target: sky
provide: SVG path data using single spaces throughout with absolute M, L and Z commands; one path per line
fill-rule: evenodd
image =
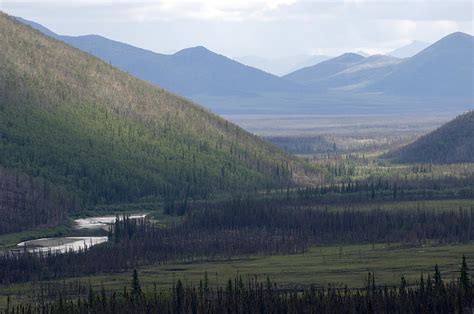
M 442 1 L 410 0 L 373 0 L 369 1 L 357 0 L 150 0 L 133 1 L 129 0 L 102 1 L 98 0 L 60 0 L 42 1 L 0 0 L 0 10 L 12 15 L 18 16 L 37 22 L 62 35 L 75 35 L 96 34 L 161 53 L 171 53 L 184 48 L 202 45 L 213 51 L 232 57 L 259 56 L 272 59 L 288 56 L 321 54 L 335 56 L 345 52 L 364 51 L 371 54 L 387 52 L 417 40 L 431 43 L 452 32 L 459 31 L 474 34 L 473 1 L 446 0 Z

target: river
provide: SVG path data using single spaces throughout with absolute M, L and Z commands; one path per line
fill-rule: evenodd
M 92 246 L 107 242 L 109 237 L 105 236 L 80 236 L 76 237 L 70 236 L 72 237 L 57 237 L 36 239 L 22 242 L 17 244 L 17 252 L 20 251 L 26 250 L 30 252 L 42 252 L 63 253 L 70 251 L 74 251 L 76 252 Z M 107 231 L 110 225 L 114 223 L 116 219 L 116 216 L 102 216 L 98 217 L 91 217 L 78 219 L 74 220 L 74 229 L 83 231 L 89 230 L 93 231 L 99 229 Z M 128 216 L 131 219 L 138 219 L 146 217 L 147 214 L 136 214 Z

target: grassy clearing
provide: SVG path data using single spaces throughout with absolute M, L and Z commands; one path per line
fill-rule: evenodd
M 268 276 L 281 285 L 286 286 L 306 286 L 311 284 L 322 285 L 346 283 L 349 287 L 364 287 L 367 272 L 374 272 L 380 284 L 395 285 L 399 283 L 402 273 L 411 283 L 418 279 L 421 273 L 431 273 L 435 264 L 439 264 L 445 278 L 449 278 L 458 271 L 462 255 L 465 254 L 469 260 L 474 260 L 474 243 L 466 245 L 432 246 L 418 246 L 408 247 L 404 246 L 362 245 L 321 247 L 312 249 L 307 253 L 294 255 L 262 257 L 208 263 L 180 264 L 153 266 L 140 269 L 141 278 L 144 283 L 151 283 L 156 282 L 164 286 L 171 285 L 174 279 L 181 278 L 190 283 L 198 283 L 207 270 L 212 284 L 224 284 L 227 279 L 241 273 L 245 277 L 257 277 L 263 280 Z M 102 282 L 106 285 L 112 287 L 118 282 L 120 286 L 128 282 L 131 275 L 127 273 L 124 277 L 105 276 L 92 278 L 97 283 Z
M 364 210 L 372 210 L 376 209 L 387 210 L 419 210 L 448 211 L 458 210 L 461 209 L 466 210 L 474 208 L 474 199 L 449 199 L 447 200 L 431 200 L 409 201 L 395 201 L 381 202 L 365 203 L 349 205 L 326 205 L 323 207 L 333 210 L 355 209 Z
M 120 214 L 125 213 L 129 214 L 136 213 L 153 212 L 158 211 L 162 211 L 163 206 L 162 202 L 152 202 L 148 203 L 138 203 L 122 204 L 102 205 L 98 205 L 77 213 L 72 216 L 74 218 L 83 218 L 99 216 L 104 216 Z
M 180 263 L 142 267 L 138 270 L 143 289 L 152 291 L 154 282 L 162 289 L 168 289 L 179 279 L 190 284 L 198 284 L 207 270 L 211 286 L 225 286 L 227 279 L 241 274 L 244 278 L 257 278 L 263 282 L 268 276 L 283 287 L 301 287 L 313 284 L 320 286 L 326 286 L 330 284 L 341 286 L 345 284 L 352 288 L 364 287 L 366 277 L 368 272 L 374 272 L 378 284 L 389 285 L 398 285 L 403 274 L 409 283 L 414 283 L 423 274 L 433 273 L 434 264 L 438 264 L 445 280 L 450 280 L 457 277 L 462 255 L 465 254 L 469 262 L 473 265 L 474 259 L 474 243 L 457 245 L 433 245 L 429 244 L 412 246 L 390 245 L 362 245 L 315 247 L 303 254 L 281 256 L 259 257 L 213 262 Z M 131 271 L 119 274 L 82 277 L 78 279 L 85 284 L 90 284 L 98 290 L 103 285 L 106 290 L 122 291 L 123 287 L 130 285 Z M 18 300 L 32 294 L 35 288 L 34 284 L 17 284 L 6 287 L 0 287 L 0 305 L 5 305 L 7 294 Z
M 26 231 L 16 233 L 12 233 L 0 235 L 0 250 L 10 248 L 16 246 L 20 242 L 35 239 L 49 237 L 55 237 L 64 236 L 71 232 L 72 226 L 72 221 L 55 227 Z

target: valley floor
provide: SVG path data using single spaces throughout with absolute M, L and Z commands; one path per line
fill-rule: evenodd
M 300 289 L 307 288 L 312 284 L 326 287 L 330 285 L 342 288 L 346 285 L 350 288 L 361 288 L 366 287 L 368 272 L 375 274 L 376 285 L 399 286 L 402 274 L 410 285 L 419 281 L 422 274 L 426 277 L 434 273 L 434 265 L 437 263 L 444 279 L 449 280 L 459 277 L 460 256 L 465 255 L 468 260 L 474 260 L 474 243 L 447 245 L 428 243 L 415 245 L 399 244 L 352 245 L 313 247 L 305 254 L 265 256 L 258 256 L 221 261 L 189 263 L 175 263 L 142 267 L 138 271 L 143 291 L 153 291 L 155 283 L 160 290 L 169 290 L 180 278 L 185 284 L 198 285 L 207 272 L 210 286 L 225 286 L 229 278 L 240 276 L 264 282 L 268 276 L 283 289 Z M 98 292 L 103 286 L 106 290 L 121 292 L 125 286 L 130 286 L 131 270 L 119 274 L 91 276 L 62 280 L 62 283 L 73 283 L 78 281 L 85 285 L 90 285 Z M 42 285 L 46 286 L 46 282 L 41 283 L 17 284 L 0 287 L 0 307 L 5 307 L 8 295 L 13 303 L 28 300 L 41 290 Z

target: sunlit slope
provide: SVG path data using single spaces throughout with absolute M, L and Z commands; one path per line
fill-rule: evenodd
M 39 176 L 74 191 L 87 200 L 94 202 L 117 202 L 134 201 L 149 197 L 203 197 L 220 192 L 238 192 L 286 185 L 292 181 L 297 164 L 280 150 L 183 98 L 179 97 L 131 76 L 94 57 L 44 35 L 0 12 L 0 165 L 17 169 L 33 176 Z

